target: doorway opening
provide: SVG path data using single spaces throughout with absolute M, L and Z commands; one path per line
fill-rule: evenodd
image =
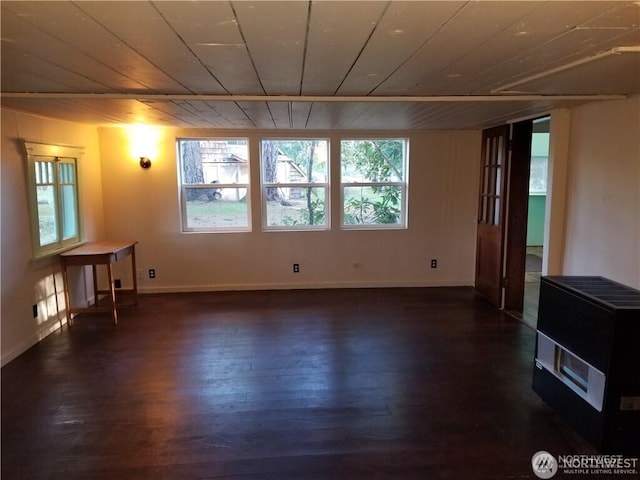
M 490 128 L 483 131 L 481 159 L 480 191 L 478 207 L 476 265 L 475 287 L 477 292 L 493 305 L 518 318 L 529 326 L 535 328 L 537 323 L 540 280 L 545 271 L 549 252 L 545 252 L 547 233 L 547 188 L 549 167 L 550 129 L 550 115 L 536 119 L 526 120 L 507 125 Z
M 550 122 L 550 117 L 544 117 L 533 121 L 531 144 L 531 154 L 529 180 L 526 247 L 526 255 L 522 320 L 528 325 L 535 328 L 537 324 L 539 293 L 540 289 L 540 280 L 543 269 L 544 244 L 546 223 L 545 216 L 547 189 Z

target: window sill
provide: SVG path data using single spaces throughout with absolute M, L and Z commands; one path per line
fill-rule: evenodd
M 33 257 L 32 260 L 35 264 L 58 256 L 61 254 L 88 243 L 87 241 L 80 241 L 73 244 L 67 245 L 52 251 Z

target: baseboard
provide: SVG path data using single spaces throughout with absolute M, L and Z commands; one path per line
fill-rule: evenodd
M 426 283 L 420 282 L 320 282 L 314 283 L 250 284 L 182 285 L 167 286 L 159 287 L 139 287 L 137 292 L 144 294 L 205 292 L 226 291 L 279 290 L 312 289 L 351 288 L 413 288 L 436 287 L 472 287 L 474 283 L 467 280 L 462 281 L 455 281 L 433 282 Z

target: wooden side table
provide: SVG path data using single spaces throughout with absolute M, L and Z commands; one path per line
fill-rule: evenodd
M 73 321 L 72 314 L 87 312 L 110 312 L 114 323 L 117 324 L 117 316 L 115 286 L 112 268 L 113 264 L 123 258 L 131 255 L 131 261 L 133 285 L 132 289 L 120 290 L 124 292 L 133 294 L 133 305 L 137 304 L 137 281 L 135 255 L 135 246 L 138 241 L 99 241 L 89 243 L 60 254 L 62 269 L 67 322 L 70 327 Z M 68 266 L 85 266 L 92 265 L 93 282 L 95 301 L 93 306 L 85 307 L 72 307 L 70 301 L 67 271 Z M 109 285 L 108 290 L 98 290 L 97 271 L 97 265 L 106 265 Z M 100 295 L 106 294 L 109 300 L 109 304 L 104 306 L 98 306 Z

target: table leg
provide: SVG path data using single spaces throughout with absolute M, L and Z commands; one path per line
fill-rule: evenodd
M 138 304 L 137 293 L 138 293 L 137 284 L 137 271 L 136 264 L 135 249 L 135 245 L 132 246 L 131 256 L 132 272 L 132 276 L 134 303 L 136 305 Z
M 93 287 L 94 297 L 94 306 L 98 306 L 99 299 L 98 288 L 97 267 L 95 264 L 92 264 Z
M 62 265 L 63 286 L 65 302 L 66 309 L 65 313 L 66 315 L 67 323 L 71 328 L 72 324 L 72 316 L 70 312 L 70 299 L 68 281 L 67 269 L 66 265 Z
M 112 310 L 111 310 L 113 321 L 114 319 L 114 324 L 117 324 L 117 316 L 116 301 L 115 288 L 113 276 L 112 263 L 107 264 L 108 276 L 110 296 L 112 304 L 111 305 Z

